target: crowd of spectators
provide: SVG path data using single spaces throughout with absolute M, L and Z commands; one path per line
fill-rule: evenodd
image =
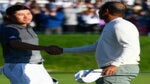
M 30 8 L 33 15 L 34 16 L 33 21 L 30 25 L 33 26 L 35 31 L 37 32 L 41 32 L 46 34 L 50 34 L 57 33 L 55 34 L 70 33 L 78 33 L 76 32 L 85 33 L 100 33 L 105 25 L 105 22 L 101 19 L 99 19 L 98 13 L 98 9 L 100 8 L 103 3 L 103 1 L 101 0 L 97 0 L 96 3 L 83 2 L 82 0 L 75 3 L 71 2 L 63 2 L 57 1 L 59 2 L 54 2 L 51 0 L 49 0 L 49 3 L 44 4 L 44 5 L 36 2 L 36 0 L 25 0 L 25 3 L 22 3 L 18 2 L 14 5 L 24 5 Z M 125 17 L 124 18 L 130 21 L 136 25 L 140 33 L 140 35 L 150 35 L 150 12 L 149 7 L 147 3 L 147 0 L 142 0 L 142 3 L 135 3 L 134 5 L 130 6 L 127 4 L 126 0 L 120 0 L 126 5 L 127 9 L 125 13 Z M 0 18 L 1 18 L 6 15 L 4 10 L 5 8 L 0 8 L 0 9 L 4 9 L 0 11 Z M 2 23 L 2 18 L 0 21 L 1 25 Z

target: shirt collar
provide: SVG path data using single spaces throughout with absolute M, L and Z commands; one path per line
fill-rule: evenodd
M 15 24 L 9 24 L 5 26 L 8 27 L 13 27 L 21 29 L 28 28 L 33 28 L 29 25 L 26 26 L 28 27 L 21 26 L 23 25 Z

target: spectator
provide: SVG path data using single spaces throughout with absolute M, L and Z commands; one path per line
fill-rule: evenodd
M 130 16 L 126 17 L 126 19 L 133 23 L 134 25 L 135 23 L 135 25 L 138 29 L 140 33 L 140 35 L 147 35 L 148 33 L 148 20 L 147 20 L 149 17 L 148 13 L 149 14 L 146 10 L 145 12 L 140 5 L 134 5 L 132 8 L 132 14 Z
M 148 4 L 148 0 L 142 0 L 142 5 L 141 3 L 143 10 L 149 10 Z
M 79 21 L 80 28 L 79 26 L 80 29 L 79 30 L 83 31 L 81 32 L 92 33 L 99 33 L 100 27 L 99 23 L 100 21 L 98 16 L 96 12 L 96 8 L 91 4 L 87 4 L 87 10 L 82 13 L 79 17 L 79 19 L 80 23 Z
M 35 1 L 33 0 L 25 0 L 24 6 L 28 7 L 29 9 L 32 3 L 32 1 Z
M 62 26 L 64 19 L 64 13 L 63 13 L 59 11 L 57 11 L 57 9 L 56 5 L 52 4 L 48 4 L 50 5 L 47 5 L 46 9 L 47 7 L 47 13 L 46 17 L 48 18 L 45 18 L 45 23 L 42 25 L 45 25 L 45 34 L 53 34 L 51 33 L 56 32 L 58 34 L 62 34 Z
M 64 32 L 71 33 L 75 33 L 77 30 L 78 22 L 77 18 L 77 14 L 81 12 L 81 11 L 74 7 L 72 3 L 68 3 L 64 5 L 64 16 L 65 14 L 64 21 L 64 28 L 63 26 Z
M 31 5 L 30 10 L 33 15 L 33 21 L 35 24 L 34 28 L 35 32 L 41 32 L 41 34 L 44 30 L 43 26 L 45 18 L 47 18 L 45 16 L 45 12 L 40 9 L 42 8 L 38 5 L 39 6 L 32 6 Z
M 102 6 L 103 2 L 102 0 L 97 0 L 94 6 L 95 6 L 96 9 L 98 9 Z

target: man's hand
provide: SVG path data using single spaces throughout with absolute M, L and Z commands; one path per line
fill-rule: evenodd
M 63 53 L 63 48 L 57 47 L 59 46 L 52 45 L 50 46 L 46 48 L 45 47 L 45 51 L 49 54 L 54 55 L 58 55 Z
M 103 76 L 108 76 L 113 75 L 117 72 L 118 68 L 117 66 L 111 65 L 107 67 L 103 70 L 103 73 L 102 71 Z

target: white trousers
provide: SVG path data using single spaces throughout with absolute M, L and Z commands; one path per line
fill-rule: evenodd
M 51 77 L 46 70 L 42 64 L 32 64 L 20 63 L 14 64 L 10 63 L 6 63 L 4 66 L 4 73 L 6 77 L 10 80 L 11 84 L 54 84 Z

